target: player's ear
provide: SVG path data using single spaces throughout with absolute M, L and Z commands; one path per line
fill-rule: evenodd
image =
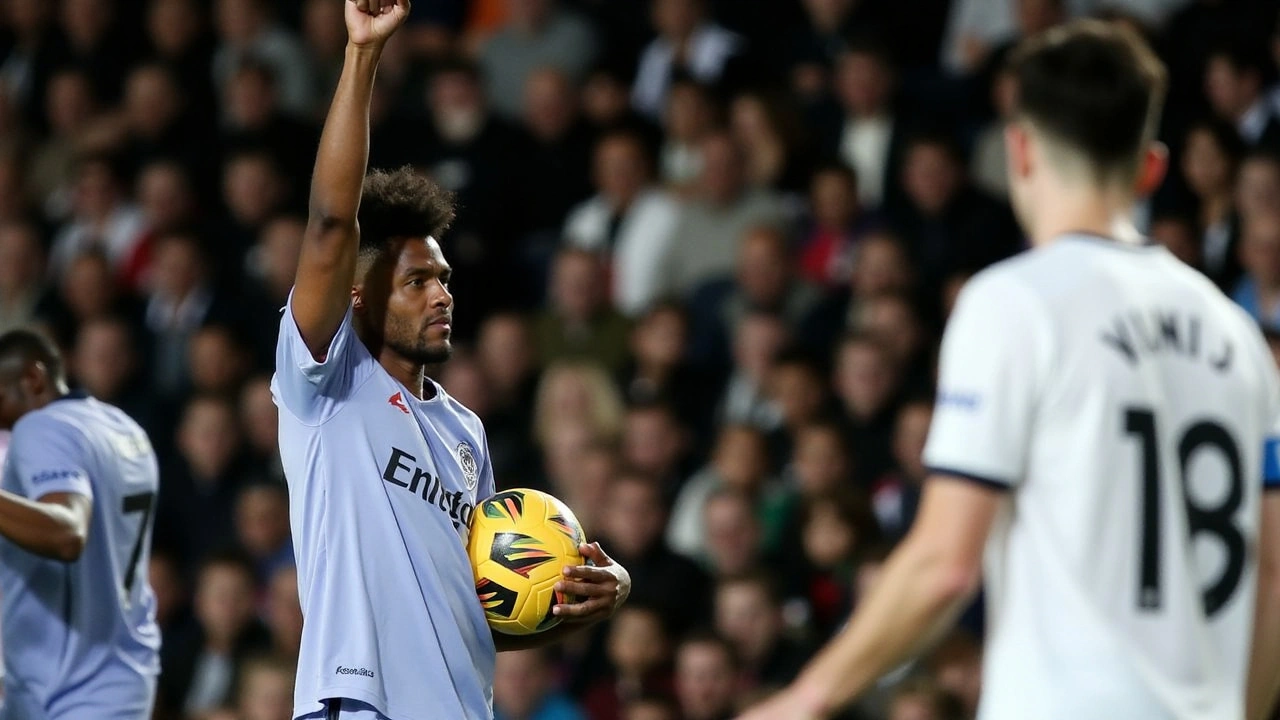
M 1137 197 L 1141 198 L 1149 196 L 1157 190 L 1164 178 L 1168 168 L 1168 149 L 1162 142 L 1154 141 L 1145 150 L 1140 161 L 1134 189 Z
M 1007 123 L 1004 134 L 1008 171 L 1011 178 L 1023 178 L 1030 174 L 1033 165 L 1031 144 L 1032 140 L 1031 135 L 1024 125 L 1016 121 Z

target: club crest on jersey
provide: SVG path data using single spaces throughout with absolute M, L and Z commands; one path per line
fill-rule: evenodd
M 467 488 L 471 490 L 475 489 L 478 479 L 478 466 L 472 448 L 469 443 L 463 441 L 457 447 L 457 451 L 461 468 L 463 472 Z

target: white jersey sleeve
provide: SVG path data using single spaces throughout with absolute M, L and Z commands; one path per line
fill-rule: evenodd
M 282 314 L 276 353 L 276 394 L 279 402 L 301 421 L 311 424 L 322 423 L 334 414 L 357 387 L 372 374 L 376 362 L 353 329 L 353 310 L 349 307 L 334 335 L 323 360 L 316 361 L 302 337 L 293 313 L 292 292 Z
M 88 454 L 80 431 L 62 420 L 47 413 L 29 413 L 14 426 L 6 461 L 12 464 L 21 494 L 30 499 L 36 499 L 52 493 L 73 493 L 93 499 L 93 492 L 88 469 Z
M 1011 488 L 1023 478 L 1036 404 L 1053 353 L 1052 336 L 1040 300 L 1010 276 L 982 273 L 974 277 L 961 293 L 945 330 L 939 363 L 938 396 L 923 459 L 932 472 L 962 477 L 999 488 Z

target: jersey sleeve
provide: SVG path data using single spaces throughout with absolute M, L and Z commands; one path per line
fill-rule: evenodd
M 1052 356 L 1046 321 L 1037 298 L 1018 281 L 1001 275 L 981 274 L 972 279 L 960 295 L 944 333 L 939 364 L 938 396 L 923 459 L 932 473 L 956 476 L 1000 489 L 1009 489 L 1019 482 L 1024 470 L 1034 410 L 1039 391 L 1042 359 Z
M 477 502 L 482 501 L 496 494 L 496 485 L 489 447 L 487 442 L 487 438 L 482 431 L 481 440 L 483 453 L 476 492 Z
M 318 424 L 331 417 L 350 395 L 372 372 L 375 361 L 354 331 L 352 309 L 348 308 L 322 360 L 317 361 L 304 341 L 293 315 L 292 292 L 282 314 L 276 350 L 276 390 L 279 402 L 301 421 Z
M 34 500 L 53 493 L 73 493 L 92 499 L 93 494 L 89 471 L 89 451 L 81 431 L 62 420 L 38 412 L 27 415 L 15 425 L 10 441 L 6 462 L 11 463 L 22 496 Z

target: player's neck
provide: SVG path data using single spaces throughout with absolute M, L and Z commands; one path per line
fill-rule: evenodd
M 411 395 L 420 400 L 427 400 L 434 396 L 436 391 L 434 385 L 426 381 L 425 366 L 391 353 L 384 348 L 379 358 L 379 362 L 388 373 L 410 391 Z
M 1033 247 L 1043 247 L 1068 234 L 1088 234 L 1131 242 L 1139 237 L 1132 224 L 1133 198 L 1124 193 L 1059 186 L 1035 201 L 1035 211 L 1029 222 L 1028 230 Z

